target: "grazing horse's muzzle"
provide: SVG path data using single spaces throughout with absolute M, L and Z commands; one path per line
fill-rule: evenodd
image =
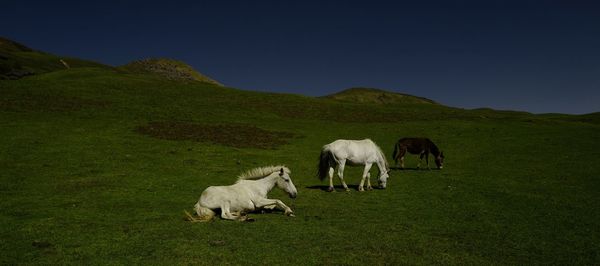
M 295 199 L 297 197 L 297 193 L 293 192 L 295 193 L 289 193 L 289 197 L 293 199 Z

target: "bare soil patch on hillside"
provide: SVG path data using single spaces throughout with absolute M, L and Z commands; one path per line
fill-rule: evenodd
M 288 132 L 266 130 L 251 125 L 239 124 L 196 124 L 188 122 L 172 121 L 163 121 L 161 122 L 151 122 L 146 125 L 139 126 L 134 130 L 138 133 L 160 139 L 173 140 L 182 140 L 202 142 L 211 142 L 217 144 L 239 148 L 248 148 L 273 149 L 281 145 L 287 144 L 289 139 L 295 137 L 296 134 Z

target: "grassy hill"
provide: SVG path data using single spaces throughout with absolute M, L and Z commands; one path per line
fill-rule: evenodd
M 8 39 L 0 37 L 0 80 L 13 79 L 21 78 L 26 76 L 50 72 L 69 68 L 88 67 L 111 68 L 99 63 L 68 57 L 62 57 L 34 50 L 24 45 Z
M 151 73 L 133 73 L 101 66 L 65 69 L 18 79 L 0 81 L 0 195 L 0 263 L 5 264 L 216 264 L 594 264 L 599 261 L 600 219 L 600 144 L 596 135 L 600 127 L 585 116 L 539 116 L 526 113 L 460 109 L 412 101 L 381 105 L 293 95 L 244 91 L 205 83 L 170 80 Z M 393 170 L 386 190 L 325 193 L 326 184 L 315 177 L 317 159 L 321 146 L 339 138 L 356 139 L 371 138 L 381 146 L 389 161 L 394 142 L 403 136 L 429 136 L 447 155 L 444 170 Z M 256 223 L 238 223 L 220 220 L 202 224 L 184 222 L 183 209 L 190 210 L 206 186 L 232 184 L 241 171 L 270 164 L 287 164 L 299 194 L 294 201 L 277 189 L 269 196 L 281 199 L 295 210 L 297 218 L 284 217 L 281 213 L 251 214 Z M 347 167 L 345 180 L 356 189 L 362 169 Z M 411 155 L 405 165 L 415 168 L 417 160 Z
M 350 88 L 331 95 L 323 96 L 326 98 L 342 101 L 350 102 L 363 103 L 392 104 L 413 104 L 417 103 L 426 104 L 438 104 L 429 99 L 400 93 L 390 92 L 378 89 L 370 88 Z
M 190 81 L 190 80 L 203 82 L 212 84 L 214 85 L 223 86 L 222 84 L 198 72 L 186 63 L 172 59 L 160 58 L 155 59 L 151 59 L 137 60 L 119 68 L 134 73 L 139 73 L 154 74 L 172 80 Z
M 1 37 L 0 38 L 0 80 L 17 79 L 28 76 L 62 70 L 71 68 L 90 67 L 109 69 L 113 67 L 90 61 L 67 57 L 62 57 L 39 51 L 34 50 L 20 43 Z M 200 73 L 185 63 L 177 60 L 162 58 L 152 59 L 137 60 L 117 68 L 122 72 L 142 74 L 149 74 L 171 80 L 190 81 L 198 81 L 223 86 L 222 84 Z

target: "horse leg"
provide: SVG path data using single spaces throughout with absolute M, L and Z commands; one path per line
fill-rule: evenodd
M 273 208 L 275 207 L 279 209 L 284 211 L 284 214 L 290 216 L 294 216 L 293 211 L 293 210 L 286 205 L 280 200 L 276 199 L 272 199 L 262 198 L 253 202 L 256 208 Z
M 421 152 L 419 156 L 419 162 L 417 166 L 418 169 L 420 169 L 420 166 L 421 164 L 425 153 L 423 152 Z
M 244 221 L 248 220 L 248 218 L 247 214 L 242 212 L 243 211 L 235 211 L 237 212 L 232 212 L 232 215 L 236 217 L 237 217 L 238 222 L 239 221 Z
M 406 153 L 406 149 L 402 148 L 399 155 L 401 164 L 401 168 L 404 169 L 404 157 Z
M 230 210 L 230 203 L 225 201 L 221 207 L 221 216 L 223 219 L 232 220 L 239 220 L 239 215 L 237 216 L 233 214 Z
M 367 173 L 367 190 L 373 190 L 373 189 L 370 182 L 370 173 L 371 172 Z
M 346 160 L 341 160 L 339 164 L 338 171 L 338 176 L 343 186 L 346 191 L 349 191 L 349 189 L 346 183 L 345 183 L 343 174 Z
M 427 169 L 430 170 L 429 162 L 428 158 L 429 156 L 429 152 L 427 152 L 425 153 L 426 161 Z
M 404 156 L 403 154 L 400 158 L 401 166 L 402 169 L 404 169 Z
M 363 189 L 365 178 L 366 180 L 367 175 L 369 175 L 369 171 L 372 166 L 372 163 L 366 163 L 365 166 L 362 177 L 360 184 L 358 188 L 359 191 L 364 191 L 364 187 Z
M 330 192 L 334 191 L 333 180 L 334 170 L 335 172 L 334 168 L 330 167 L 329 171 L 328 175 L 329 173 L 329 187 L 327 191 Z

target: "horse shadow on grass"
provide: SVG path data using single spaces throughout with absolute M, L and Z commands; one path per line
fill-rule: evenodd
M 251 211 L 242 212 L 241 214 L 242 216 L 246 216 L 246 220 L 242 221 L 245 222 L 254 222 L 256 221 L 256 217 L 260 215 L 270 215 L 268 214 L 276 215 L 280 215 L 284 213 L 283 211 L 275 208 L 271 209 L 260 208 L 255 210 Z M 220 218 L 222 212 L 221 208 L 217 208 L 212 210 L 216 213 L 215 214 L 214 218 L 209 222 L 220 221 L 230 221 L 225 219 Z M 186 221 L 190 221 L 188 217 L 184 217 Z M 191 215 L 196 216 L 195 211 L 193 215 L 192 213 Z
M 390 170 L 395 172 L 398 171 L 424 171 L 435 170 L 439 170 L 441 169 L 433 168 L 429 168 L 431 169 L 426 168 L 408 167 L 403 168 L 399 167 L 390 167 Z M 317 190 L 328 191 L 329 187 L 328 185 L 314 185 L 310 186 L 306 186 L 307 189 L 313 189 Z M 336 191 L 344 191 L 344 189 L 342 185 L 334 185 L 335 192 Z M 358 185 L 348 185 L 348 188 L 352 190 L 358 191 Z M 381 189 L 376 185 L 372 187 L 375 191 Z
M 405 168 L 397 167 L 390 167 L 390 170 L 395 171 L 421 171 L 426 170 L 424 171 L 433 170 L 440 170 L 435 167 L 431 168 L 423 167 L 419 168 L 415 167 L 403 167 Z
M 327 185 L 315 185 L 311 186 L 308 186 L 305 188 L 317 190 L 328 191 L 329 186 Z M 345 191 L 342 185 L 335 185 L 334 187 L 335 191 Z M 348 185 L 349 190 L 353 190 L 358 191 L 358 185 Z M 374 186 L 373 189 L 375 190 L 379 190 L 380 188 L 376 186 Z

